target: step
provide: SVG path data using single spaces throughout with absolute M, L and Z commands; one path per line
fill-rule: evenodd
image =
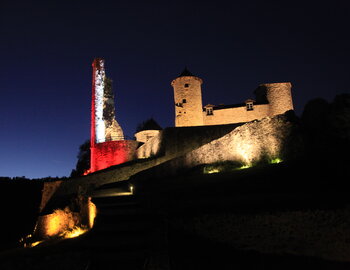
M 114 269 L 123 270 L 135 270 L 146 269 L 144 268 L 146 261 L 145 259 L 131 260 L 124 261 L 122 262 L 118 261 L 102 260 L 97 258 L 93 258 L 90 264 L 88 269 L 91 270 L 99 270 L 103 269 L 104 270 L 116 270 Z
M 140 204 L 137 202 L 131 202 L 124 201 L 126 202 L 116 202 L 100 203 L 96 204 L 96 207 L 101 210 L 109 208 L 112 209 L 120 208 L 118 209 L 127 208 L 144 209 L 144 207 Z
M 112 197 L 116 197 L 132 195 L 133 194 L 129 191 L 131 190 L 116 188 L 111 189 L 99 190 L 95 190 L 90 196 L 93 198 L 97 198 Z
M 124 203 L 128 203 L 132 202 L 134 203 L 138 201 L 134 195 L 130 195 L 128 196 L 115 196 L 97 197 L 92 197 L 92 202 L 96 205 L 107 203 L 117 203 L 115 202 Z
M 116 252 L 112 250 L 100 250 L 93 254 L 99 259 L 102 260 L 117 261 L 121 261 L 136 260 L 143 259 L 143 260 L 149 256 L 149 252 L 144 249 L 140 249 L 142 250 L 121 251 Z
M 111 201 L 107 202 L 99 202 L 96 204 L 95 204 L 98 209 L 111 208 L 127 208 L 129 207 L 142 208 L 140 204 L 138 202 L 134 201 Z
M 116 182 L 105 184 L 101 186 L 99 186 L 96 190 L 108 189 L 113 188 L 118 188 L 127 189 L 129 188 L 131 183 L 128 181 L 127 180 L 123 181 Z
M 154 222 L 159 222 L 160 219 L 158 215 L 146 213 L 146 212 L 140 213 L 142 212 L 132 213 L 133 214 L 127 213 L 118 213 L 106 214 L 102 212 L 103 213 L 98 213 L 95 219 L 95 224 L 102 222 L 110 223 L 129 222 L 147 222 L 147 223 L 151 222 L 156 223 Z
M 152 231 L 158 227 L 159 226 L 152 221 L 147 221 L 145 220 L 137 222 L 133 221 L 120 221 L 119 219 L 113 220 L 109 220 L 108 222 L 104 222 L 107 220 L 100 219 L 99 220 L 95 220 L 95 224 L 93 228 L 93 230 L 100 231 L 114 231 L 116 232 L 120 230 L 121 231 L 129 231 L 127 230 L 134 231 L 143 231 L 145 230 Z
M 127 207 L 118 207 L 112 208 L 110 207 L 98 208 L 98 214 L 101 215 L 109 216 L 118 215 L 142 215 L 147 214 L 143 209 L 139 207 L 134 207 L 131 206 Z
M 107 230 L 99 229 L 91 231 L 91 237 L 95 237 L 93 238 L 99 237 L 112 238 L 114 239 L 119 237 L 124 238 L 131 237 L 135 238 L 141 237 L 141 238 L 145 236 L 145 235 L 149 235 L 153 232 L 151 232 L 147 229 L 143 228 L 141 228 L 137 230 L 131 230 L 128 228 L 124 229 L 126 230 Z
M 140 244 L 140 243 L 136 245 L 102 245 L 104 246 L 98 245 L 93 245 L 89 242 L 84 245 L 81 249 L 84 250 L 88 250 L 91 254 L 112 253 L 116 254 L 123 253 L 132 253 L 137 252 L 135 253 L 140 253 L 144 252 L 145 254 L 149 252 L 150 248 L 148 244 Z
M 91 232 L 96 231 L 116 232 L 121 231 L 139 231 L 145 230 L 152 231 L 154 227 L 153 222 L 139 222 L 129 223 L 125 222 L 111 223 L 105 223 L 101 222 L 96 225 L 96 222 Z
M 148 235 L 136 237 L 125 237 L 117 236 L 113 237 L 113 233 L 112 235 L 104 236 L 95 236 L 90 238 L 86 243 L 86 248 L 90 249 L 94 248 L 95 249 L 117 249 L 124 250 L 126 249 L 131 250 L 148 249 L 150 245 L 151 240 L 152 240 L 150 236 Z

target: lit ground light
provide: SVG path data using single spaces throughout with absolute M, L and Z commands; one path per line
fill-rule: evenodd
M 203 169 L 203 174 L 211 174 L 220 173 L 220 172 L 232 170 L 232 171 L 236 170 L 240 170 L 247 169 L 253 167 L 253 165 L 251 164 L 246 164 L 239 167 L 233 167 L 232 165 L 232 169 L 228 169 L 227 167 L 223 168 L 225 167 L 218 165 L 219 166 L 211 165 L 205 166 Z M 277 164 L 283 162 L 283 160 L 279 158 L 274 158 L 276 159 L 271 159 L 269 162 L 269 164 Z

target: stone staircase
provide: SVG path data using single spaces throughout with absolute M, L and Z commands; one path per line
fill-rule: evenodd
M 110 188 L 97 191 L 92 197 L 92 201 L 96 205 L 98 212 L 93 229 L 89 233 L 86 243 L 86 248 L 90 251 L 91 257 L 90 261 L 86 268 L 90 270 L 95 269 L 152 269 L 169 269 L 169 261 L 167 253 L 167 233 L 164 218 L 160 215 L 152 212 L 147 209 L 141 204 L 136 196 L 115 188 Z

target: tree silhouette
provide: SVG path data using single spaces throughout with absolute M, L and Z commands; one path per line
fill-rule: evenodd
M 76 166 L 76 168 L 72 170 L 70 177 L 75 177 L 83 175 L 86 170 L 90 169 L 90 140 L 86 140 L 79 148 L 79 152 L 77 156 L 78 160 Z
M 325 159 L 334 163 L 345 163 L 350 160 L 348 153 L 350 149 L 350 94 L 340 94 L 334 98 L 333 102 L 329 103 L 322 99 L 315 99 L 308 102 L 305 107 L 302 116 L 302 121 L 307 155 L 313 159 Z
M 139 124 L 138 125 L 136 129 L 136 133 L 145 130 L 162 130 L 162 128 L 153 118 L 149 118 L 151 119 L 148 119 Z

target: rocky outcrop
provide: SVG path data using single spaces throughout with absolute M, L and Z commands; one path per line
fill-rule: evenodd
M 184 156 L 185 162 L 187 166 L 191 166 L 218 162 L 231 161 L 237 161 L 245 165 L 251 165 L 264 159 L 268 159 L 272 160 L 277 158 L 282 159 L 282 151 L 289 136 L 293 125 L 288 119 L 286 115 L 282 114 L 271 118 L 267 117 L 260 120 L 250 122 L 238 127 L 228 134 L 201 147 L 189 153 Z
M 252 166 L 257 163 L 261 162 L 286 159 L 293 155 L 300 147 L 301 141 L 294 138 L 298 136 L 296 130 L 297 126 L 293 118 L 294 113 L 289 112 L 273 117 L 267 117 L 260 120 L 253 121 L 237 127 L 220 138 L 213 140 L 195 149 L 183 154 L 156 167 L 140 173 L 140 177 L 135 177 L 142 181 L 149 178 L 160 178 L 171 175 L 174 175 L 182 171 L 199 165 L 230 161 L 242 164 L 243 165 Z

